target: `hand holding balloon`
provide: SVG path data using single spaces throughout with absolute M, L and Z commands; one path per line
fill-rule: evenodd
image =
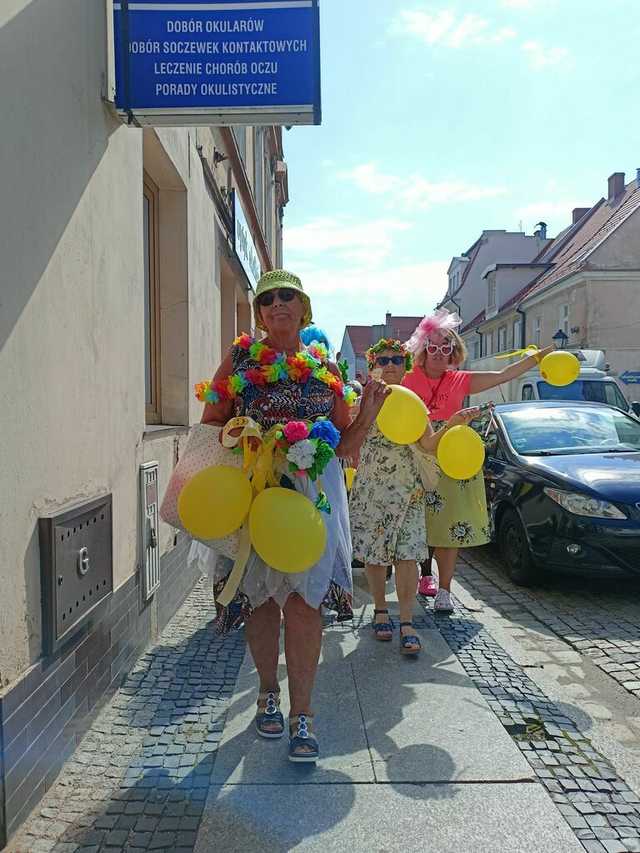
M 448 427 L 453 421 L 453 426 L 447 430 L 438 443 L 437 454 L 438 462 L 444 474 L 455 480 L 467 480 L 473 478 L 481 469 L 484 463 L 485 453 L 483 441 L 477 433 L 466 424 L 478 415 L 478 408 L 459 411 L 449 420 Z
M 405 445 L 416 443 L 425 433 L 428 423 L 428 411 L 423 401 L 410 389 L 397 385 L 390 385 L 389 388 L 391 392 L 385 400 L 377 418 L 378 427 L 384 436 L 396 444 Z

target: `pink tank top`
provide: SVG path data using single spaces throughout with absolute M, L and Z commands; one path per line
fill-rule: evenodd
M 420 368 L 416 367 L 406 375 L 402 383 L 406 387 L 415 392 L 426 404 L 430 412 L 430 420 L 435 421 L 448 420 L 452 415 L 463 407 L 463 400 L 470 392 L 471 372 L 458 370 L 447 370 L 440 379 L 432 379 L 426 376 Z

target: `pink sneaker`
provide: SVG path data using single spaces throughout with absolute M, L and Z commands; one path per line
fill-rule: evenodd
M 437 595 L 438 589 L 433 576 L 429 575 L 420 578 L 420 581 L 418 587 L 418 594 L 430 597 L 434 597 Z

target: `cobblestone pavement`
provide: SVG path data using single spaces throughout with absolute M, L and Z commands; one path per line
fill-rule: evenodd
M 457 575 L 459 582 L 484 604 L 495 609 L 501 615 L 515 622 L 525 613 L 533 616 L 579 653 L 588 656 L 595 665 L 614 679 L 630 693 L 640 699 L 640 580 L 609 579 L 605 576 L 590 578 L 577 576 L 545 577 L 539 586 L 531 589 L 519 587 L 511 582 L 501 568 L 499 558 L 493 547 L 465 552 L 465 563 Z
M 112 701 L 105 707 L 52 788 L 7 849 L 13 853 L 97 853 L 101 851 L 166 851 L 190 853 L 193 849 L 208 790 L 215 754 L 222 734 L 226 713 L 244 651 L 243 634 L 236 634 L 224 641 L 215 635 L 209 623 L 212 616 L 211 595 L 203 579 L 154 645 L 140 660 Z
M 456 602 L 456 612 L 449 617 L 431 612 L 432 600 L 421 599 L 426 611 L 426 624 L 439 630 L 482 695 L 517 744 L 587 853 L 640 853 L 640 799 L 618 774 L 606 757 L 598 751 L 558 704 L 551 701 L 526 673 L 480 624 L 460 601 Z
M 107 851 L 193 851 L 210 784 L 211 773 L 244 649 L 242 633 L 222 640 L 211 630 L 211 600 L 207 582 L 202 580 L 155 645 L 140 660 L 112 701 L 106 705 L 54 786 L 7 849 L 12 853 L 103 853 Z M 547 625 L 559 663 L 569 654 L 568 666 L 586 652 L 575 644 L 588 639 L 598 651 L 596 630 L 619 639 L 626 630 L 626 644 L 633 647 L 633 610 L 639 606 L 617 587 L 602 598 L 585 586 L 578 594 L 557 585 L 545 590 L 520 590 L 503 578 L 490 551 L 474 557 L 459 569 L 465 600 L 452 617 L 435 616 L 426 600 L 424 617 L 416 620 L 416 628 L 437 628 L 529 762 L 588 853 L 640 853 L 640 800 L 603 750 L 595 747 L 561 702 L 553 701 L 491 634 L 468 605 L 471 595 L 504 616 L 505 624 Z M 558 639 L 565 626 L 573 626 L 570 641 L 580 654 Z M 615 654 L 613 642 L 610 654 L 589 655 L 597 663 Z

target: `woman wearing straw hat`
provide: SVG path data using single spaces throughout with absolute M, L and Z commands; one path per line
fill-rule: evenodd
M 272 570 L 252 551 L 237 596 L 228 608 L 218 608 L 218 629 L 224 632 L 244 621 L 248 643 L 260 678 L 256 725 L 259 736 L 279 739 L 284 733 L 284 719 L 280 709 L 280 691 L 277 678 L 280 627 L 283 620 L 290 703 L 289 759 L 296 762 L 315 762 L 319 753 L 318 741 L 312 731 L 311 697 L 320 652 L 322 631 L 321 608 L 323 604 L 338 613 L 338 618 L 348 618 L 351 613 L 351 546 L 345 485 L 339 461 L 334 457 L 323 474 L 323 487 L 331 506 L 331 513 L 323 515 L 327 530 L 327 545 L 321 560 L 306 573 L 285 574 Z M 311 303 L 298 277 L 281 269 L 263 274 L 257 286 L 254 307 L 256 327 L 267 335 L 258 343 L 244 334 L 235 343 L 217 371 L 213 385 L 232 376 L 242 376 L 242 389 L 231 399 L 219 399 L 205 406 L 202 422 L 222 426 L 235 416 L 248 416 L 266 431 L 278 424 L 327 418 L 335 428 L 337 457 L 356 455 L 388 392 L 383 383 L 372 383 L 362 398 L 359 414 L 352 423 L 348 404 L 352 393 L 345 390 L 338 368 L 327 360 L 326 350 L 318 346 L 307 349 L 301 344 L 300 331 L 312 322 Z M 228 575 L 228 563 L 214 569 L 214 592 L 218 595 Z M 262 366 L 279 362 L 283 370 L 275 381 L 266 378 Z M 286 366 L 303 362 L 308 366 L 302 372 Z M 288 485 L 303 489 L 297 482 Z

